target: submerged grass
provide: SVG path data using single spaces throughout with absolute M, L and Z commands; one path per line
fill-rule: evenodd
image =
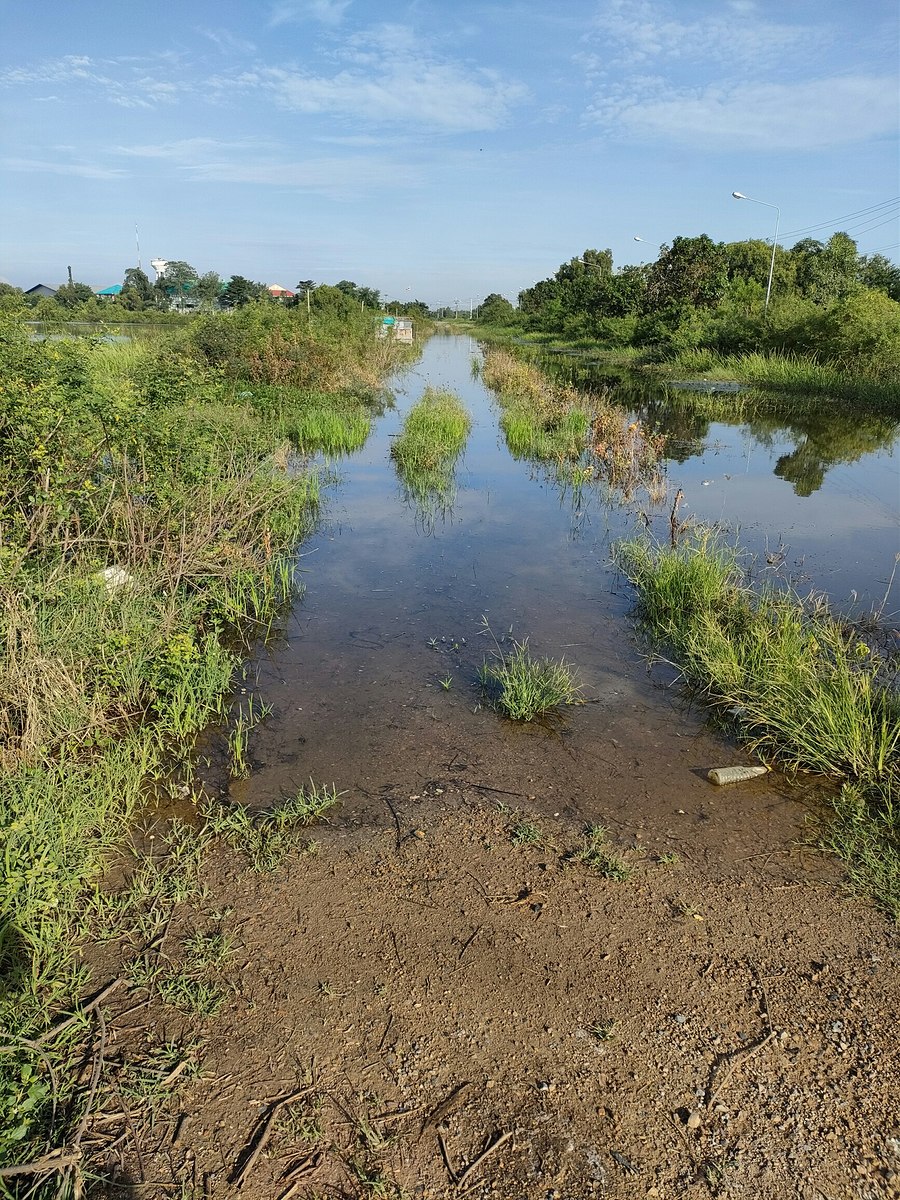
M 833 614 L 821 598 L 802 599 L 789 592 L 768 587 L 756 592 L 745 583 L 737 555 L 710 530 L 694 529 L 682 544 L 666 549 L 642 539 L 619 544 L 617 555 L 622 568 L 638 589 L 640 614 L 655 640 L 670 646 L 687 680 L 756 753 L 791 770 L 811 771 L 843 781 L 846 785 L 835 805 L 836 820 L 825 842 L 846 859 L 852 876 L 895 913 L 900 913 L 900 761 L 900 700 L 896 688 L 896 667 L 867 642 L 863 632 Z
M 455 465 L 465 446 L 471 427 L 471 419 L 458 397 L 446 391 L 428 388 L 419 401 L 408 413 L 401 433 L 392 444 L 391 453 L 407 496 L 415 505 L 425 520 L 431 521 L 438 512 L 446 512 L 451 506 L 455 491 L 454 476 Z
M 501 407 L 500 426 L 512 457 L 541 464 L 561 487 L 581 489 L 591 482 L 603 483 L 627 501 L 643 487 L 654 501 L 663 499 L 666 491 L 662 465 L 664 438 L 647 430 L 640 421 L 628 422 L 622 411 L 613 404 L 607 391 L 587 393 L 549 379 L 535 364 L 503 347 L 490 346 L 486 349 L 481 374 L 486 385 L 496 393 Z
M 297 831 L 322 818 L 339 800 L 339 794 L 334 787 L 316 785 L 311 779 L 308 787 L 300 789 L 277 807 L 254 812 L 243 806 L 210 806 L 205 814 L 209 831 L 225 839 L 228 844 L 247 853 L 256 871 L 269 872 L 276 870 L 287 853 L 293 849 L 300 848 L 310 853 L 311 846 L 298 843 Z

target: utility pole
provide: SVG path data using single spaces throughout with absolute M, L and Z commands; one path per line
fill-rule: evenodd
M 137 254 L 137 265 L 138 271 L 142 269 L 138 226 L 135 223 L 135 231 Z

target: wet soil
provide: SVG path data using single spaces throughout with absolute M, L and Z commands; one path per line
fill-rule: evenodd
M 321 531 L 303 550 L 308 592 L 251 667 L 245 686 L 273 707 L 251 738 L 251 778 L 231 782 L 213 768 L 206 785 L 232 802 L 267 807 L 311 778 L 343 790 L 342 802 L 316 834 L 319 853 L 291 855 L 274 875 L 255 875 L 244 855 L 216 844 L 205 860 L 203 898 L 179 906 L 149 952 L 177 972 L 190 932 L 225 931 L 237 945 L 221 974 L 228 996 L 215 1017 L 189 1016 L 142 989 L 118 993 L 107 1022 L 108 1057 L 119 1064 L 146 1061 L 161 1042 L 196 1043 L 200 1077 L 171 1079 L 159 1114 L 112 1100 L 96 1119 L 96 1165 L 113 1175 L 108 1195 L 227 1197 L 495 1197 L 499 1200 L 723 1196 L 811 1200 L 900 1196 L 897 930 L 869 904 L 846 893 L 838 866 L 812 849 L 816 789 L 776 775 L 721 789 L 706 781 L 708 768 L 750 760 L 708 728 L 682 696 L 666 663 L 648 667 L 627 615 L 632 600 L 609 562 L 610 541 L 633 526 L 634 512 L 560 494 L 543 474 L 505 455 L 488 398 L 468 370 L 472 344 L 436 341 L 417 370 L 397 383 L 399 403 L 345 473 Z M 452 387 L 476 417 L 453 511 L 432 524 L 406 502 L 388 461 L 389 439 L 425 383 Z M 557 723 L 515 726 L 485 708 L 474 676 L 491 646 L 482 615 L 496 635 L 528 636 L 535 651 L 574 662 L 588 702 Z M 631 870 L 626 880 L 607 879 L 574 856 L 586 824 L 601 824 Z M 97 980 L 122 975 L 133 946 L 91 946 L 86 953 Z M 646 519 L 666 520 L 643 498 Z M 219 763 L 215 734 L 205 749 Z
M 628 827 L 620 815 L 629 793 L 617 780 L 597 780 L 594 802 L 617 830 L 613 846 L 632 868 L 623 882 L 603 878 L 572 857 L 581 828 L 563 814 L 540 816 L 527 801 L 513 813 L 449 778 L 384 791 L 382 820 L 355 829 L 339 817 L 318 832 L 319 854 L 291 857 L 275 875 L 256 875 L 241 854 L 220 847 L 206 861 L 204 899 L 175 913 L 161 952 L 177 971 L 181 939 L 195 930 L 230 930 L 239 944 L 223 976 L 228 998 L 215 1018 L 187 1017 L 154 997 L 135 1015 L 142 993 L 122 999 L 123 1018 L 109 1020 L 109 1055 L 140 1063 L 160 1041 L 199 1042 L 200 1077 L 176 1089 L 153 1129 L 141 1124 L 139 1159 L 127 1135 L 117 1151 L 125 1173 L 108 1193 L 166 1196 L 185 1183 L 197 1196 L 496 1197 L 505 1200 L 591 1197 L 883 1197 L 900 1195 L 900 1128 L 897 1105 L 897 931 L 862 901 L 847 897 L 827 861 L 797 847 L 789 811 L 749 789 L 716 790 L 685 772 L 656 810 L 656 822 Z M 540 830 L 540 844 L 513 844 L 523 815 Z M 526 781 L 500 773 L 489 776 L 497 788 Z M 267 1124 L 275 1102 L 295 1098 Z

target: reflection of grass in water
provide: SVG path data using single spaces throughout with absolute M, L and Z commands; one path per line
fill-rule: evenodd
M 455 495 L 454 471 L 456 462 L 463 450 L 471 427 L 471 419 L 459 399 L 451 393 L 429 388 L 407 415 L 401 435 L 394 442 L 391 453 L 407 496 L 416 506 L 425 520 L 431 524 L 438 514 L 446 514 L 452 506 Z

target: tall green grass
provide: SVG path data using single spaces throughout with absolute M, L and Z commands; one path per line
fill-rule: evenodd
M 838 817 L 828 844 L 846 856 L 857 879 L 870 879 L 870 888 L 885 905 L 900 913 L 900 889 L 891 894 L 875 878 L 866 860 L 894 864 L 882 872 L 900 881 L 900 811 L 896 806 L 900 777 L 900 702 L 890 666 L 859 630 L 832 613 L 822 600 L 807 600 L 771 587 L 755 591 L 745 583 L 737 554 L 709 530 L 697 529 L 680 545 L 667 549 L 643 539 L 620 543 L 617 559 L 638 590 L 640 615 L 654 639 L 670 647 L 687 681 L 756 753 L 787 768 L 830 776 L 850 785 L 836 805 Z
M 544 657 L 536 658 L 531 653 L 526 641 L 514 645 L 510 651 L 498 650 L 495 658 L 484 663 L 480 671 L 480 681 L 490 704 L 506 716 L 514 720 L 528 722 L 557 709 L 577 702 L 582 688 L 575 681 L 572 667 L 564 661 Z
M 628 422 L 624 412 L 611 402 L 606 390 L 590 393 L 550 379 L 538 366 L 506 348 L 494 346 L 487 348 L 481 373 L 486 385 L 496 392 L 500 406 L 500 427 L 512 457 L 543 465 L 556 484 L 580 494 L 591 481 L 604 484 L 622 500 L 628 500 L 642 487 L 654 502 L 665 496 L 665 482 L 661 467 L 665 438 L 646 429 L 641 422 Z
M 895 378 L 886 377 L 881 373 L 869 376 L 858 371 L 848 372 L 833 364 L 819 361 L 811 357 L 793 353 L 767 353 L 755 352 L 742 355 L 720 355 L 708 350 L 686 350 L 666 365 L 666 374 L 685 373 L 715 379 L 721 378 L 746 382 L 756 388 L 796 395 L 825 397 L 834 400 L 847 400 L 863 404 L 870 410 L 900 412 L 900 385 Z
M 326 322 L 319 331 L 295 316 L 263 311 L 233 318 L 229 315 L 184 323 L 166 340 L 111 345 L 83 339 L 34 342 L 18 318 L 0 314 L 0 505 L 4 517 L 0 554 L 0 1153 L 2 1167 L 38 1156 L 60 1138 L 74 1082 L 65 1059 L 40 1048 L 39 1040 L 84 989 L 75 937 L 92 882 L 147 791 L 165 782 L 176 765 L 189 773 L 193 738 L 223 712 L 242 648 L 267 631 L 295 590 L 295 550 L 316 519 L 321 479 L 303 461 L 313 450 L 340 453 L 366 440 L 370 419 L 362 396 L 377 382 L 379 368 L 397 362 L 393 348 L 379 347 L 372 324 L 355 323 L 344 338 Z

